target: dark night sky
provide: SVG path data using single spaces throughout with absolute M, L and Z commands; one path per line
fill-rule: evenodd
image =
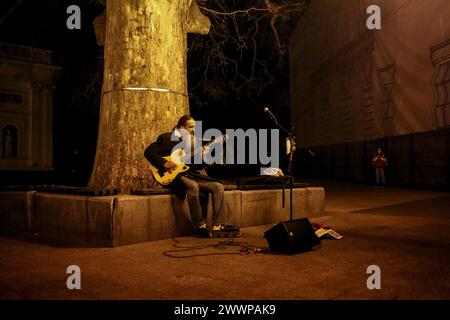
M 26 0 L 20 1 L 2 0 L 0 4 L 0 41 L 10 43 L 52 50 L 53 64 L 63 68 L 55 83 L 54 106 L 54 165 L 57 172 L 77 172 L 86 179 L 89 174 L 93 160 L 97 135 L 99 101 L 102 77 L 103 49 L 97 46 L 92 20 L 103 11 L 103 7 L 95 1 L 87 0 L 72 1 L 64 0 Z M 195 97 L 190 98 L 191 112 L 197 119 L 204 121 L 204 128 L 215 127 L 222 129 L 227 128 L 270 128 L 274 126 L 262 110 L 267 105 L 280 116 L 282 123 L 288 126 L 289 122 L 288 101 L 288 74 L 286 68 L 283 73 L 274 74 L 275 81 L 261 95 L 240 97 L 224 88 L 225 96 L 215 100 L 194 91 Z M 70 30 L 66 29 L 67 7 L 74 3 L 80 6 L 82 14 L 82 30 Z M 203 81 L 196 70 L 201 70 L 202 56 L 196 53 L 188 57 L 188 84 Z

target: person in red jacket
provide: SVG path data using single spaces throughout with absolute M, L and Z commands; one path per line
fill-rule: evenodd
M 372 159 L 372 164 L 375 169 L 376 179 L 376 184 L 379 185 L 384 185 L 386 184 L 386 180 L 385 176 L 384 169 L 387 165 L 388 164 L 387 159 L 383 152 L 381 148 L 377 148 L 377 152 L 373 158 Z

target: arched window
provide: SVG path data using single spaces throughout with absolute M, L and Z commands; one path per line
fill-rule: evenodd
M 3 127 L 2 134 L 2 158 L 9 159 L 16 159 L 17 157 L 17 153 L 18 139 L 17 130 L 14 126 L 10 125 Z

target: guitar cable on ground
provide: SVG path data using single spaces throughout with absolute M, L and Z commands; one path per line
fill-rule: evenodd
M 202 256 L 225 255 L 247 255 L 247 254 L 260 252 L 262 249 L 255 247 L 247 242 L 238 242 L 233 239 L 226 240 L 222 241 L 218 241 L 214 244 L 199 245 L 189 246 L 181 246 L 179 240 L 172 238 L 173 241 L 172 246 L 178 249 L 170 250 L 163 252 L 163 255 L 173 258 L 189 258 Z M 188 252 L 188 253 L 195 250 L 210 249 L 226 250 L 228 246 L 229 247 L 238 247 L 239 245 L 239 250 L 234 252 L 226 252 L 206 253 L 194 254 L 180 255 L 176 255 L 176 253 Z

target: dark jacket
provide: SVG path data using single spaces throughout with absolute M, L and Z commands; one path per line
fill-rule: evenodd
M 149 162 L 154 166 L 159 169 L 163 169 L 166 160 L 161 157 L 170 156 L 173 149 L 180 141 L 171 141 L 171 133 L 167 132 L 160 135 L 155 142 L 149 145 L 145 150 L 144 155 Z

